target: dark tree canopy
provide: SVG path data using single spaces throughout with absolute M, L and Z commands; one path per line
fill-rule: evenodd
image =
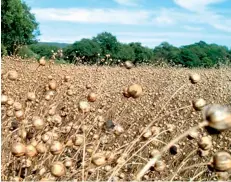
M 167 42 L 164 42 L 157 46 L 153 49 L 143 46 L 140 42 L 133 42 L 128 44 L 117 41 L 116 37 L 110 33 L 104 32 L 91 39 L 83 39 L 67 46 L 64 49 L 64 54 L 65 60 L 72 63 L 76 63 L 76 60 L 90 64 L 94 64 L 100 61 L 100 65 L 106 63 L 110 65 L 116 64 L 127 61 L 127 60 L 132 61 L 135 65 L 146 63 L 155 65 L 161 63 L 165 63 L 171 66 L 178 66 L 178 65 L 191 68 L 196 67 L 202 67 L 207 68 L 216 67 L 222 64 L 231 64 L 231 50 L 225 46 L 221 46 L 214 44 L 208 44 L 205 42 L 201 41 L 193 44 L 180 47 L 176 47 L 172 45 Z M 41 50 L 41 44 L 35 44 L 30 48 L 37 54 L 41 54 L 44 56 L 49 57 L 52 43 L 50 46 L 46 47 L 42 46 L 44 48 Z M 110 57 L 107 57 L 107 54 L 110 54 Z M 55 50 L 54 46 L 52 50 Z
M 77 57 L 84 57 L 84 61 L 86 61 L 90 62 L 95 61 L 95 60 L 101 52 L 100 45 L 94 41 L 90 39 L 81 39 L 80 41 L 76 41 L 74 44 L 69 46 L 64 49 L 64 53 L 68 58 L 71 62 L 75 62 Z
M 112 57 L 116 55 L 119 49 L 119 44 L 117 40 L 116 36 L 114 36 L 110 33 L 106 32 L 104 32 L 99 34 L 91 40 L 95 41 L 98 45 L 99 44 L 102 51 L 101 52 L 103 55 L 110 54 Z
M 123 62 L 127 60 L 134 61 L 135 59 L 135 54 L 134 49 L 130 46 L 126 44 L 122 44 L 122 42 L 119 46 L 119 49 L 116 56 L 118 59 L 123 61 Z
M 22 0 L 1 0 L 1 35 L 2 37 L 1 42 L 6 48 L 9 54 L 13 54 L 17 51 L 20 46 L 34 43 L 36 40 L 36 36 L 38 36 L 39 35 L 38 24 L 36 20 L 34 15 L 30 13 L 30 8 L 25 4 L 27 3 L 20 1 Z

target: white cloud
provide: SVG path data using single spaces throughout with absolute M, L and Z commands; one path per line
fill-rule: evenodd
M 145 25 L 156 27 L 160 26 L 164 26 L 170 28 L 177 28 L 181 27 L 188 31 L 192 31 L 196 32 L 202 30 L 200 27 L 206 28 L 211 27 L 218 30 L 225 32 L 231 32 L 231 19 L 226 16 L 213 12 L 207 10 L 199 12 L 187 12 L 177 9 L 167 8 L 157 9 L 152 11 L 148 10 L 141 10 L 119 9 L 98 9 L 76 8 L 64 8 L 60 9 L 50 8 L 36 8 L 31 11 L 36 15 L 36 19 L 40 22 L 48 21 L 51 22 L 59 21 L 68 22 L 80 23 L 93 24 L 103 24 L 132 25 L 147 26 Z M 174 0 L 179 1 L 181 0 Z
M 195 26 L 207 26 L 206 29 L 209 25 L 215 29 L 225 32 L 231 32 L 231 19 L 226 16 L 224 16 L 215 12 L 209 11 L 207 10 L 199 12 L 189 12 L 181 11 L 178 9 L 163 8 L 156 13 L 156 16 L 154 20 L 154 24 L 156 22 L 160 24 L 162 22 L 163 25 L 177 25 L 181 27 L 186 25 Z M 190 28 L 186 26 L 186 28 L 190 29 Z M 155 20 L 159 20 L 160 21 L 155 21 Z M 195 30 L 193 31 L 197 31 L 199 30 Z M 193 30 L 192 27 L 191 30 Z
M 146 39 L 151 38 L 153 38 L 157 40 L 167 40 L 174 37 L 177 38 L 204 38 L 202 37 L 209 39 L 220 39 L 218 38 L 227 39 L 231 39 L 231 35 L 225 35 L 221 33 L 203 34 L 205 33 L 190 31 L 191 32 L 179 31 L 172 32 L 167 31 L 165 32 L 118 32 L 113 34 L 116 34 L 118 36 L 127 36 L 134 37 L 135 40 L 137 36 L 138 37 L 142 37 Z
M 202 27 L 198 27 L 186 25 L 182 27 L 185 29 L 191 31 L 200 31 L 205 29 Z
M 158 44 L 165 41 L 168 41 L 168 39 L 164 38 L 160 38 L 146 37 L 146 38 L 141 36 L 139 37 L 128 37 L 130 38 L 122 37 L 118 37 L 119 41 L 123 42 L 124 43 L 136 42 L 149 43 L 156 43 Z
M 43 42 L 51 42 L 66 43 L 74 43 L 76 41 L 80 40 L 84 38 L 92 38 L 92 36 L 91 35 L 87 35 L 71 36 L 67 35 L 63 36 L 51 36 L 53 37 L 44 35 L 42 37 L 41 35 L 40 41 Z
M 137 6 L 140 2 L 139 1 L 141 0 L 114 0 L 116 3 L 127 6 Z
M 153 23 L 156 25 L 165 25 L 166 26 L 175 24 L 175 22 L 174 18 L 168 16 L 163 14 L 163 15 L 158 16 L 153 19 Z
M 36 16 L 36 18 L 40 21 L 64 21 L 69 22 L 90 23 L 98 23 L 119 24 L 135 24 L 148 23 L 148 20 L 150 16 L 150 13 L 146 11 L 138 10 L 134 11 L 130 10 L 126 10 L 106 9 L 92 9 L 70 8 L 64 9 L 44 8 L 36 8 L 38 9 L 33 9 L 32 11 Z
M 183 8 L 192 12 L 194 12 L 193 13 L 190 19 L 187 20 L 189 21 L 194 19 L 194 21 L 196 20 L 200 23 L 206 24 L 211 26 L 216 29 L 219 30 L 227 32 L 231 32 L 231 19 L 226 16 L 220 15 L 222 14 L 217 13 L 215 9 L 209 9 L 209 5 L 221 3 L 227 0 L 174 0 L 175 3 Z
M 175 3 L 180 6 L 186 9 L 193 11 L 204 11 L 208 5 L 213 4 L 220 3 L 226 0 L 174 0 Z

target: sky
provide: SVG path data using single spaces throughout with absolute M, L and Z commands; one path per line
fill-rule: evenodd
M 140 42 L 145 46 L 152 48 L 164 42 L 168 42 L 177 47 L 194 43 L 202 40 L 208 43 L 214 43 L 231 48 L 231 0 L 23 0 L 31 7 L 31 11 L 35 16 L 38 22 L 41 34 L 39 40 L 43 42 L 73 43 L 84 38 L 91 38 L 102 32 L 109 32 L 116 36 L 119 42 L 127 43 L 132 42 Z

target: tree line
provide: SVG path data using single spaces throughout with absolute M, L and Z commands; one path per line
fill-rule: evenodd
M 114 65 L 122 63 L 129 60 L 136 65 L 143 64 L 157 64 L 164 63 L 173 66 L 179 66 L 192 68 L 193 67 L 203 67 L 207 68 L 219 66 L 221 64 L 231 64 L 231 51 L 228 47 L 215 44 L 207 44 L 206 42 L 202 41 L 189 45 L 178 47 L 173 46 L 167 42 L 163 42 L 158 46 L 153 48 L 145 47 L 139 42 L 134 42 L 126 44 L 118 41 L 115 35 L 113 35 L 109 32 L 103 32 L 90 39 L 84 38 L 71 44 L 60 47 L 57 43 L 49 44 L 39 43 L 36 38 L 40 35 L 39 28 L 39 24 L 36 20 L 34 15 L 30 13 L 30 8 L 26 3 L 19 0 L 1 0 L 2 28 L 1 51 L 1 55 L 8 55 L 17 54 L 24 58 L 34 58 L 39 59 L 43 57 L 50 59 L 62 60 L 63 62 L 76 64 L 81 63 L 85 64 Z M 57 51 L 59 56 L 57 58 Z

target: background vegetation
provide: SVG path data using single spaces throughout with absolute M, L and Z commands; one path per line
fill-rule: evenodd
M 193 44 L 180 47 L 176 47 L 166 42 L 161 43 L 160 45 L 152 49 L 144 46 L 138 42 L 134 42 L 127 44 L 119 42 L 115 36 L 108 32 L 103 32 L 99 34 L 91 39 L 87 39 L 85 38 L 72 44 L 46 43 L 39 43 L 36 38 L 40 33 L 38 27 L 38 23 L 36 20 L 34 15 L 30 13 L 30 8 L 25 3 L 18 0 L 2 0 L 1 8 L 2 20 L 2 24 L 1 55 L 8 55 L 17 54 L 24 58 L 29 58 L 34 57 L 38 59 L 44 56 L 48 59 L 50 59 L 54 53 L 61 49 L 63 50 L 62 57 L 57 58 L 53 57 L 53 59 L 56 59 L 75 64 L 80 63 L 90 64 L 111 65 L 119 64 L 128 60 L 133 62 L 135 64 L 157 64 L 164 63 L 173 66 L 179 66 L 192 68 L 193 67 L 201 67 L 208 68 L 231 63 L 231 50 L 227 47 L 214 44 L 208 44 L 202 41 Z

